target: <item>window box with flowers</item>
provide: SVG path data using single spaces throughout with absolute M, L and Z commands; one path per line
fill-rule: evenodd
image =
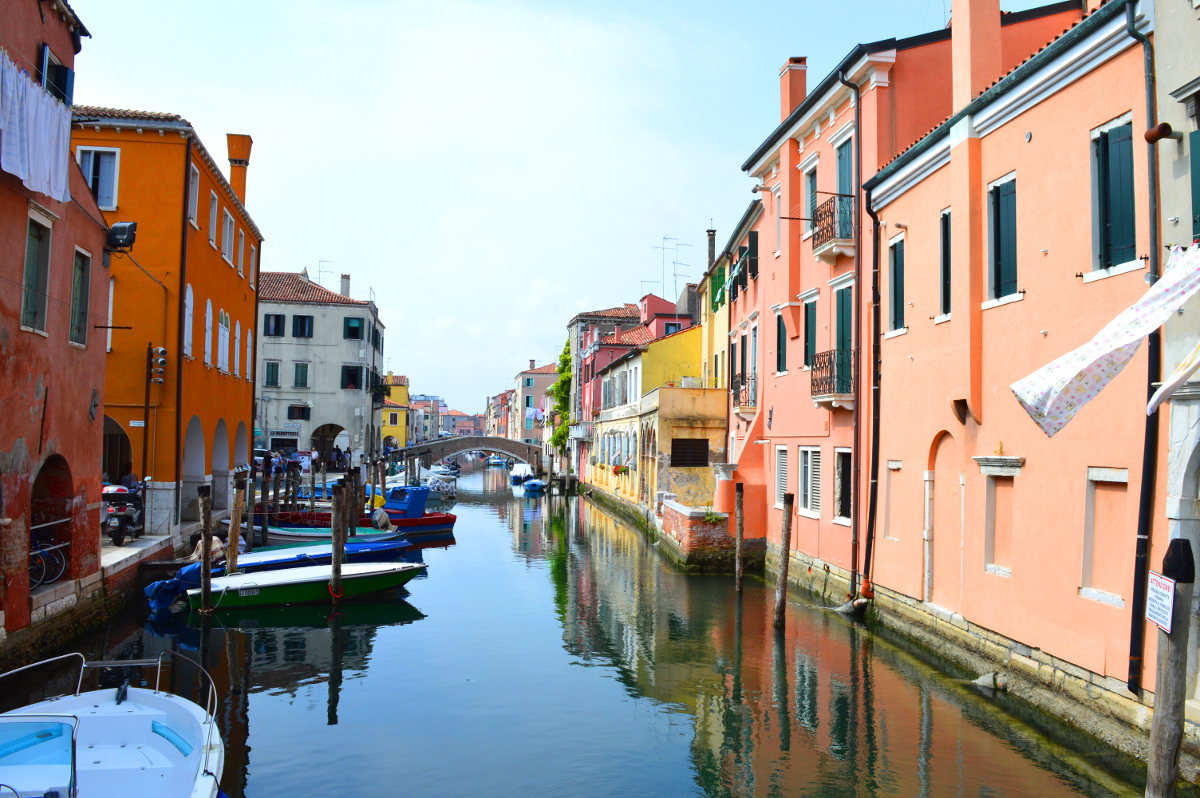
M 614 475 L 622 475 L 628 473 L 630 469 L 628 466 L 620 465 L 614 465 L 612 468 Z

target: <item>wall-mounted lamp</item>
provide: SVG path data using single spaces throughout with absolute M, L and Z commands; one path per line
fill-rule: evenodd
M 1152 144 L 1166 138 L 1173 139 L 1177 141 L 1182 141 L 1182 133 L 1174 130 L 1170 124 L 1166 122 L 1162 122 L 1145 130 L 1144 137 L 1147 142 Z
M 764 190 L 766 190 L 765 186 L 761 184 L 758 184 L 751 187 L 751 193 L 759 193 Z
M 898 222 L 893 224 L 893 226 L 899 229 L 903 230 L 907 230 L 908 228 L 907 224 Z

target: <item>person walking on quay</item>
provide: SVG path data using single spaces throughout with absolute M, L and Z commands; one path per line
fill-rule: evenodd
M 339 447 L 335 444 L 332 450 L 330 466 L 334 469 L 342 469 L 342 453 Z

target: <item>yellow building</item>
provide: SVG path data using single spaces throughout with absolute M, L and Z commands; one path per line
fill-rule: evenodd
M 382 439 L 382 449 L 386 451 L 391 448 L 403 448 L 408 446 L 410 417 L 409 408 L 410 397 L 407 377 L 388 372 L 384 379 L 384 384 L 390 387 L 390 394 L 385 400 L 382 408 L 380 408 L 376 426 L 380 431 Z
M 655 508 L 659 492 L 673 494 L 683 504 L 704 505 L 711 501 L 714 485 L 711 463 L 723 462 L 725 451 L 725 389 L 703 387 L 701 355 L 703 327 L 692 327 L 636 347 L 601 371 L 602 410 L 594 428 L 594 462 L 588 473 L 588 482 L 618 497 L 647 508 Z

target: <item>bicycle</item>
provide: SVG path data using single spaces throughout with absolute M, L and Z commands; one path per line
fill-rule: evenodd
M 69 542 L 44 546 L 36 534 L 31 533 L 29 571 L 29 586 L 31 590 L 43 584 L 51 584 L 59 580 L 66 571 L 67 559 L 63 549 L 70 545 Z

